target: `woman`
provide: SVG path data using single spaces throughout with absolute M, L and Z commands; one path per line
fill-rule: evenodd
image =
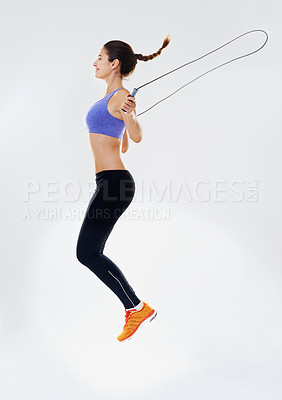
M 128 150 L 128 135 L 136 144 L 142 140 L 142 130 L 136 116 L 136 99 L 130 96 L 130 92 L 123 87 L 123 78 L 132 74 L 137 64 L 137 59 L 145 61 L 151 60 L 160 54 L 170 41 L 167 36 L 158 52 L 148 56 L 134 53 L 131 47 L 127 43 L 116 40 L 108 42 L 103 46 L 97 59 L 93 64 L 96 78 L 103 79 L 106 83 L 107 87 L 105 96 L 94 104 L 87 113 L 85 121 L 88 127 L 90 142 L 95 162 L 96 188 L 88 206 L 79 234 L 76 251 L 78 260 L 87 267 L 116 294 L 123 304 L 125 309 L 125 322 L 123 330 L 117 339 L 121 342 L 131 339 L 133 334 L 142 326 L 153 319 L 158 312 L 148 304 L 139 299 L 121 271 L 116 264 L 103 254 L 105 243 L 116 222 L 132 201 L 135 191 L 135 182 L 129 171 L 125 167 L 121 159 L 120 148 L 123 154 Z

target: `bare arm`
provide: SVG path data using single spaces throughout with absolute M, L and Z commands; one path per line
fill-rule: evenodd
M 125 112 L 121 110 L 121 114 L 127 129 L 130 139 L 134 141 L 135 143 L 139 143 L 142 140 L 143 136 L 142 132 L 142 128 L 137 118 L 136 111 L 136 101 L 134 97 L 129 97 L 128 99 L 128 93 L 130 96 L 130 94 L 127 90 L 127 93 L 124 93 L 123 99 L 123 103 L 121 104 L 121 108 L 125 109 L 127 111 Z
M 129 146 L 128 135 L 127 129 L 125 129 L 122 140 L 122 150 L 121 148 L 122 153 L 124 153 L 128 150 Z

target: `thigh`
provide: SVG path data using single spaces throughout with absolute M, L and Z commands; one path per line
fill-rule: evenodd
M 117 218 L 115 218 L 115 213 L 113 213 L 112 204 L 109 206 L 105 200 L 103 199 L 103 195 L 100 190 L 96 190 L 93 195 L 91 199 L 87 208 L 83 222 L 81 227 L 78 239 L 78 246 L 88 252 L 98 253 L 102 252 L 105 242 L 107 238 L 112 230 Z
M 97 253 L 102 252 L 106 241 L 114 226 L 118 219 L 130 204 L 133 198 L 135 190 L 135 184 L 133 178 L 128 174 L 124 174 L 117 171 L 108 171 L 104 174 L 104 178 L 99 180 L 95 191 L 87 208 L 79 236 L 79 246 L 83 248 L 85 251 Z

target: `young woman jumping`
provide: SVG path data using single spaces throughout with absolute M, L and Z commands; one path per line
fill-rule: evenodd
M 142 129 L 137 119 L 136 112 L 136 101 L 123 86 L 123 78 L 131 75 L 135 69 L 138 60 L 147 61 L 157 57 L 170 42 L 169 35 L 163 42 L 162 46 L 157 52 L 147 56 L 140 54 L 135 54 L 130 45 L 118 40 L 108 41 L 101 49 L 97 59 L 93 64 L 96 78 L 104 80 L 107 86 L 105 96 L 94 104 L 87 113 L 85 120 L 88 128 L 90 142 L 95 162 L 95 173 L 96 189 L 90 201 L 79 233 L 76 250 L 76 254 L 79 261 L 88 268 L 116 294 L 123 304 L 125 309 L 125 323 L 122 331 L 117 338 L 121 343 L 131 339 L 138 329 L 157 315 L 157 311 L 144 301 L 139 299 L 118 266 L 103 253 L 106 241 L 116 222 L 133 200 L 135 189 L 135 182 L 130 172 L 125 167 L 122 161 L 120 152 L 125 153 L 128 148 L 128 135 L 136 144 L 142 140 Z

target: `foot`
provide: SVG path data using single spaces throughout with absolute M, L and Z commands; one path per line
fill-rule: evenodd
M 117 338 L 120 342 L 124 342 L 131 339 L 134 334 L 143 326 L 148 322 L 152 321 L 157 315 L 157 311 L 150 307 L 147 303 L 143 302 L 143 307 L 139 311 L 135 311 L 125 310 L 125 324 L 121 333 Z

